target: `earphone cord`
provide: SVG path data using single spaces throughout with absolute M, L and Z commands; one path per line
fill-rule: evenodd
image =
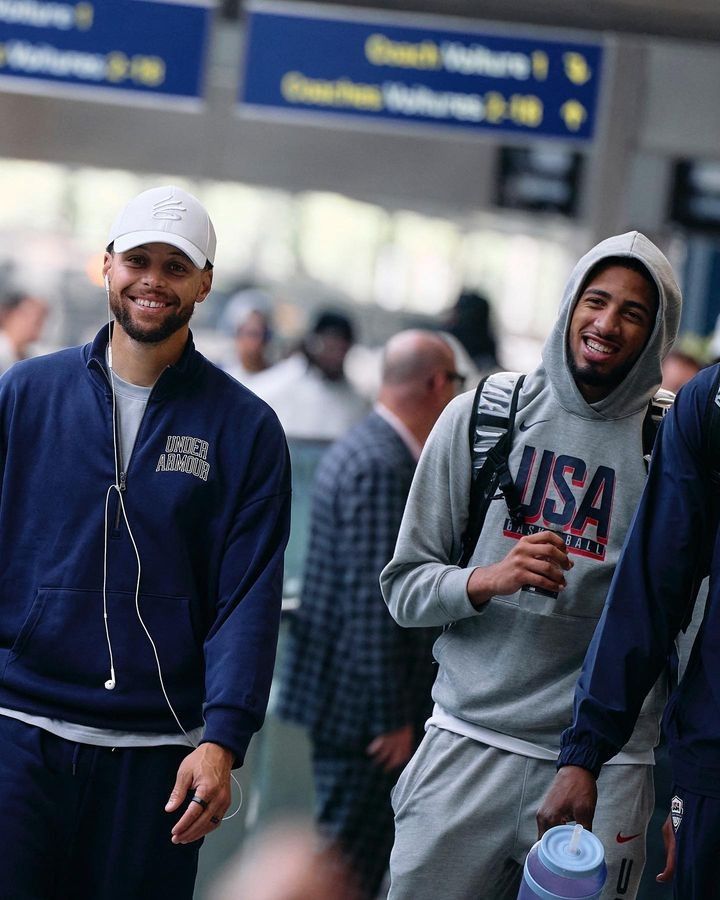
M 113 653 L 108 618 L 107 595 L 108 522 L 109 499 L 112 492 L 116 492 L 123 519 L 134 550 L 137 564 L 137 576 L 135 590 L 135 609 L 138 620 L 151 646 L 155 660 L 160 686 L 166 703 L 179 729 L 188 741 L 189 745 L 197 749 L 198 745 L 183 727 L 170 700 L 166 689 L 157 647 L 140 612 L 139 597 L 141 578 L 141 563 L 138 548 L 127 517 L 120 485 L 117 445 L 116 412 L 116 401 L 112 362 L 112 352 L 109 341 L 108 358 L 112 401 L 113 447 L 115 474 L 115 483 L 108 487 L 105 500 L 103 571 L 103 616 L 110 663 L 110 679 L 108 683 L 115 687 L 115 674 Z M 243 794 L 241 784 L 231 771 L 230 776 L 239 791 L 239 801 L 237 807 L 231 814 L 224 816 L 222 821 L 227 821 L 238 814 L 243 804 Z M 112 340 L 113 324 L 110 320 L 109 340 Z

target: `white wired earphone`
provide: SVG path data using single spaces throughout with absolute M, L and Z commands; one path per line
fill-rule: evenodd
M 107 598 L 108 517 L 110 495 L 114 492 L 117 493 L 121 513 L 133 547 L 137 562 L 137 577 L 135 591 L 135 609 L 138 620 L 151 646 L 155 660 L 160 686 L 167 705 L 178 727 L 190 745 L 197 749 L 198 745 L 190 736 L 181 723 L 168 695 L 165 685 L 160 661 L 156 645 L 141 614 L 139 603 L 139 596 L 141 576 L 141 563 L 138 548 L 127 517 L 119 479 L 116 409 L 116 400 L 112 354 L 113 317 L 110 307 L 110 289 L 108 277 L 105 273 L 104 283 L 108 304 L 109 337 L 107 348 L 107 356 L 112 398 L 113 445 L 115 480 L 107 489 L 105 501 L 103 569 L 103 617 L 110 664 L 110 676 L 104 683 L 105 690 L 112 691 L 116 686 L 116 682 L 113 652 L 108 621 Z M 242 786 L 231 771 L 230 776 L 240 792 L 240 798 L 236 809 L 230 814 L 223 817 L 222 821 L 226 821 L 237 815 L 243 804 Z

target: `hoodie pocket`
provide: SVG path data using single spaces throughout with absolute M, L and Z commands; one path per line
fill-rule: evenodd
M 102 591 L 40 588 L 11 649 L 3 675 L 3 684 L 27 691 L 40 690 L 41 695 L 46 694 L 49 681 L 79 689 L 103 686 L 110 673 L 110 656 L 104 623 Z M 169 683 L 202 678 L 202 645 L 193 634 L 188 598 L 141 593 L 139 603 L 140 614 L 156 647 L 164 679 Z M 107 592 L 107 618 L 118 692 L 124 692 L 146 687 L 149 677 L 157 684 L 157 666 L 152 646 L 138 616 L 134 594 L 127 592 Z

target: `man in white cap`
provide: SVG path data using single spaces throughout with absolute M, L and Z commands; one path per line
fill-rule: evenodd
M 230 769 L 241 764 L 251 736 L 262 724 L 272 675 L 279 618 L 283 555 L 289 524 L 289 467 L 283 434 L 273 410 L 195 351 L 188 324 L 196 305 L 210 292 L 216 236 L 206 210 L 193 196 L 174 186 L 146 191 L 130 201 L 112 226 L 103 271 L 113 321 L 86 346 L 19 363 L 0 383 L 0 540 L 4 563 L 0 578 L 0 838 L 3 848 L 3 898 L 113 900 L 170 895 L 191 899 L 201 837 L 219 826 L 231 802 Z

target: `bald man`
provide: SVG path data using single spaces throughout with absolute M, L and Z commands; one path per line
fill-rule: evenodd
M 278 714 L 307 728 L 312 739 L 317 821 L 323 833 L 337 846 L 356 876 L 362 898 L 375 898 L 387 866 L 393 839 L 393 817 L 389 796 L 396 779 L 419 742 L 430 707 L 430 690 L 433 679 L 431 648 L 436 629 L 402 629 L 393 622 L 382 599 L 378 581 L 381 570 L 392 556 L 406 499 L 421 449 L 440 413 L 462 384 L 449 343 L 433 332 L 414 330 L 396 334 L 385 347 L 381 386 L 374 411 L 331 447 L 318 466 L 313 492 L 310 545 L 305 570 L 300 608 L 292 623 Z

